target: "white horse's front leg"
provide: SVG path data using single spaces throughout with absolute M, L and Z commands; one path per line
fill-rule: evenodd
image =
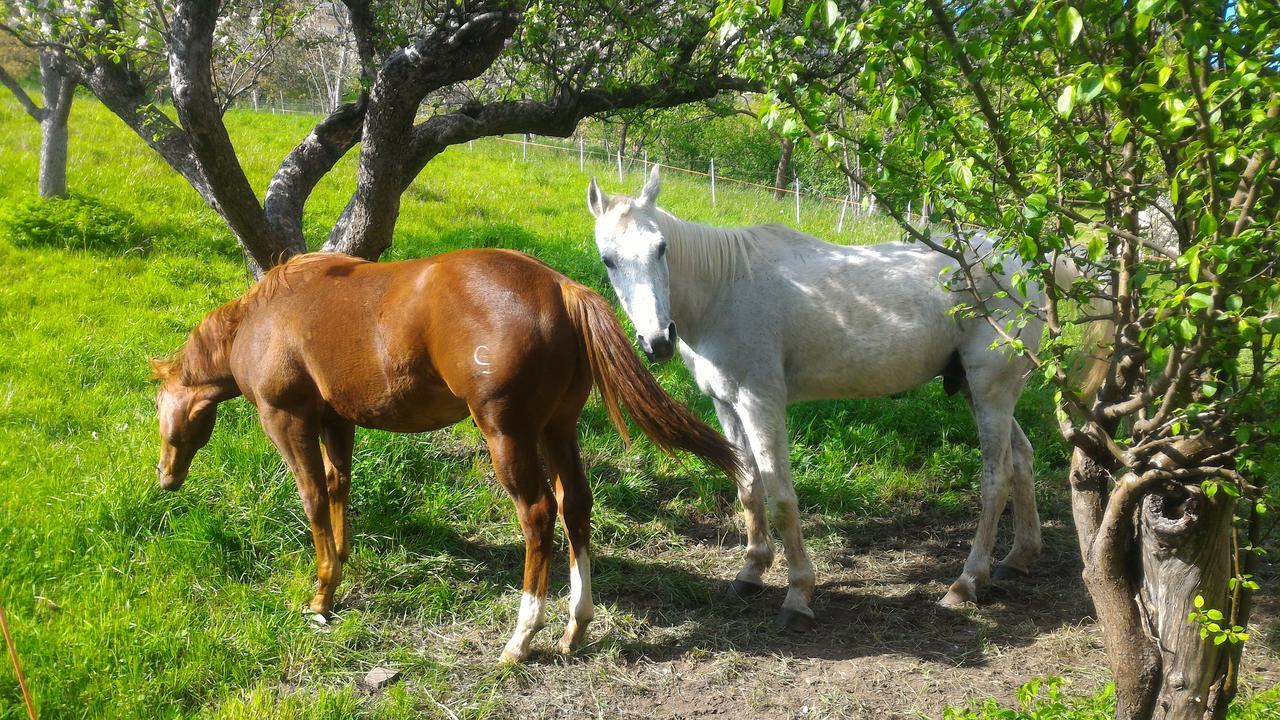
M 733 406 L 717 399 L 714 403 L 718 418 L 727 439 L 736 446 L 743 462 L 744 472 L 738 480 L 738 495 L 742 505 L 747 537 L 747 546 L 743 568 L 738 572 L 729 589 L 729 595 L 744 599 L 758 594 L 764 590 L 762 575 L 773 563 L 775 552 L 769 530 L 765 506 L 765 490 L 751 453 L 749 442 Z
M 764 481 L 775 526 L 781 535 L 788 568 L 788 593 L 778 617 L 778 623 L 794 631 L 806 631 L 813 626 L 813 613 L 810 607 L 815 581 L 815 573 L 804 544 L 800 523 L 797 498 L 793 486 L 789 463 L 789 453 L 785 419 L 785 401 L 752 400 L 735 405 L 754 458 L 759 477 Z

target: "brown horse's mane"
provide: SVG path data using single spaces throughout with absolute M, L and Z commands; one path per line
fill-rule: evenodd
M 298 274 L 313 269 L 322 262 L 346 259 L 355 262 L 365 262 L 342 254 L 321 252 L 298 255 L 271 269 L 241 296 L 225 303 L 206 315 L 192 331 L 180 349 L 170 356 L 153 362 L 153 378 L 162 380 L 176 373 L 183 385 L 197 385 L 226 374 L 231 345 L 239 326 L 250 311 L 276 294 L 280 288 L 290 289 L 290 281 L 297 278 Z

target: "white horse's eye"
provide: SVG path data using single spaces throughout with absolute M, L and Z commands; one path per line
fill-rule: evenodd
M 610 270 L 615 269 L 615 264 L 611 256 L 602 254 L 601 259 L 604 265 Z
M 657 257 L 661 258 L 664 256 L 667 249 L 667 245 L 665 241 L 664 242 L 660 242 L 657 248 Z

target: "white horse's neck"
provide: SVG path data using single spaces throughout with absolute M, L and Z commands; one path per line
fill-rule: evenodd
M 659 208 L 655 208 L 656 220 L 668 247 L 667 258 L 670 283 L 670 312 L 680 334 L 689 342 L 694 341 L 701 321 L 718 288 L 751 274 L 750 257 L 755 238 L 751 228 L 719 228 L 685 221 Z

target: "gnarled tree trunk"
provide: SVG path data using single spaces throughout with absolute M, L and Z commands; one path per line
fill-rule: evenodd
M 1076 449 L 1071 470 L 1072 507 L 1085 565 L 1083 575 L 1102 630 L 1116 687 L 1116 718 L 1123 720 L 1213 720 L 1224 717 L 1235 688 L 1231 671 L 1235 651 L 1229 643 L 1217 644 L 1200 636 L 1200 624 L 1189 621 L 1196 596 L 1204 598 L 1204 608 L 1228 608 L 1228 580 L 1231 575 L 1233 499 L 1222 492 L 1210 499 L 1197 488 L 1190 490 L 1181 485 L 1151 486 L 1130 473 L 1111 481 L 1110 473 Z

